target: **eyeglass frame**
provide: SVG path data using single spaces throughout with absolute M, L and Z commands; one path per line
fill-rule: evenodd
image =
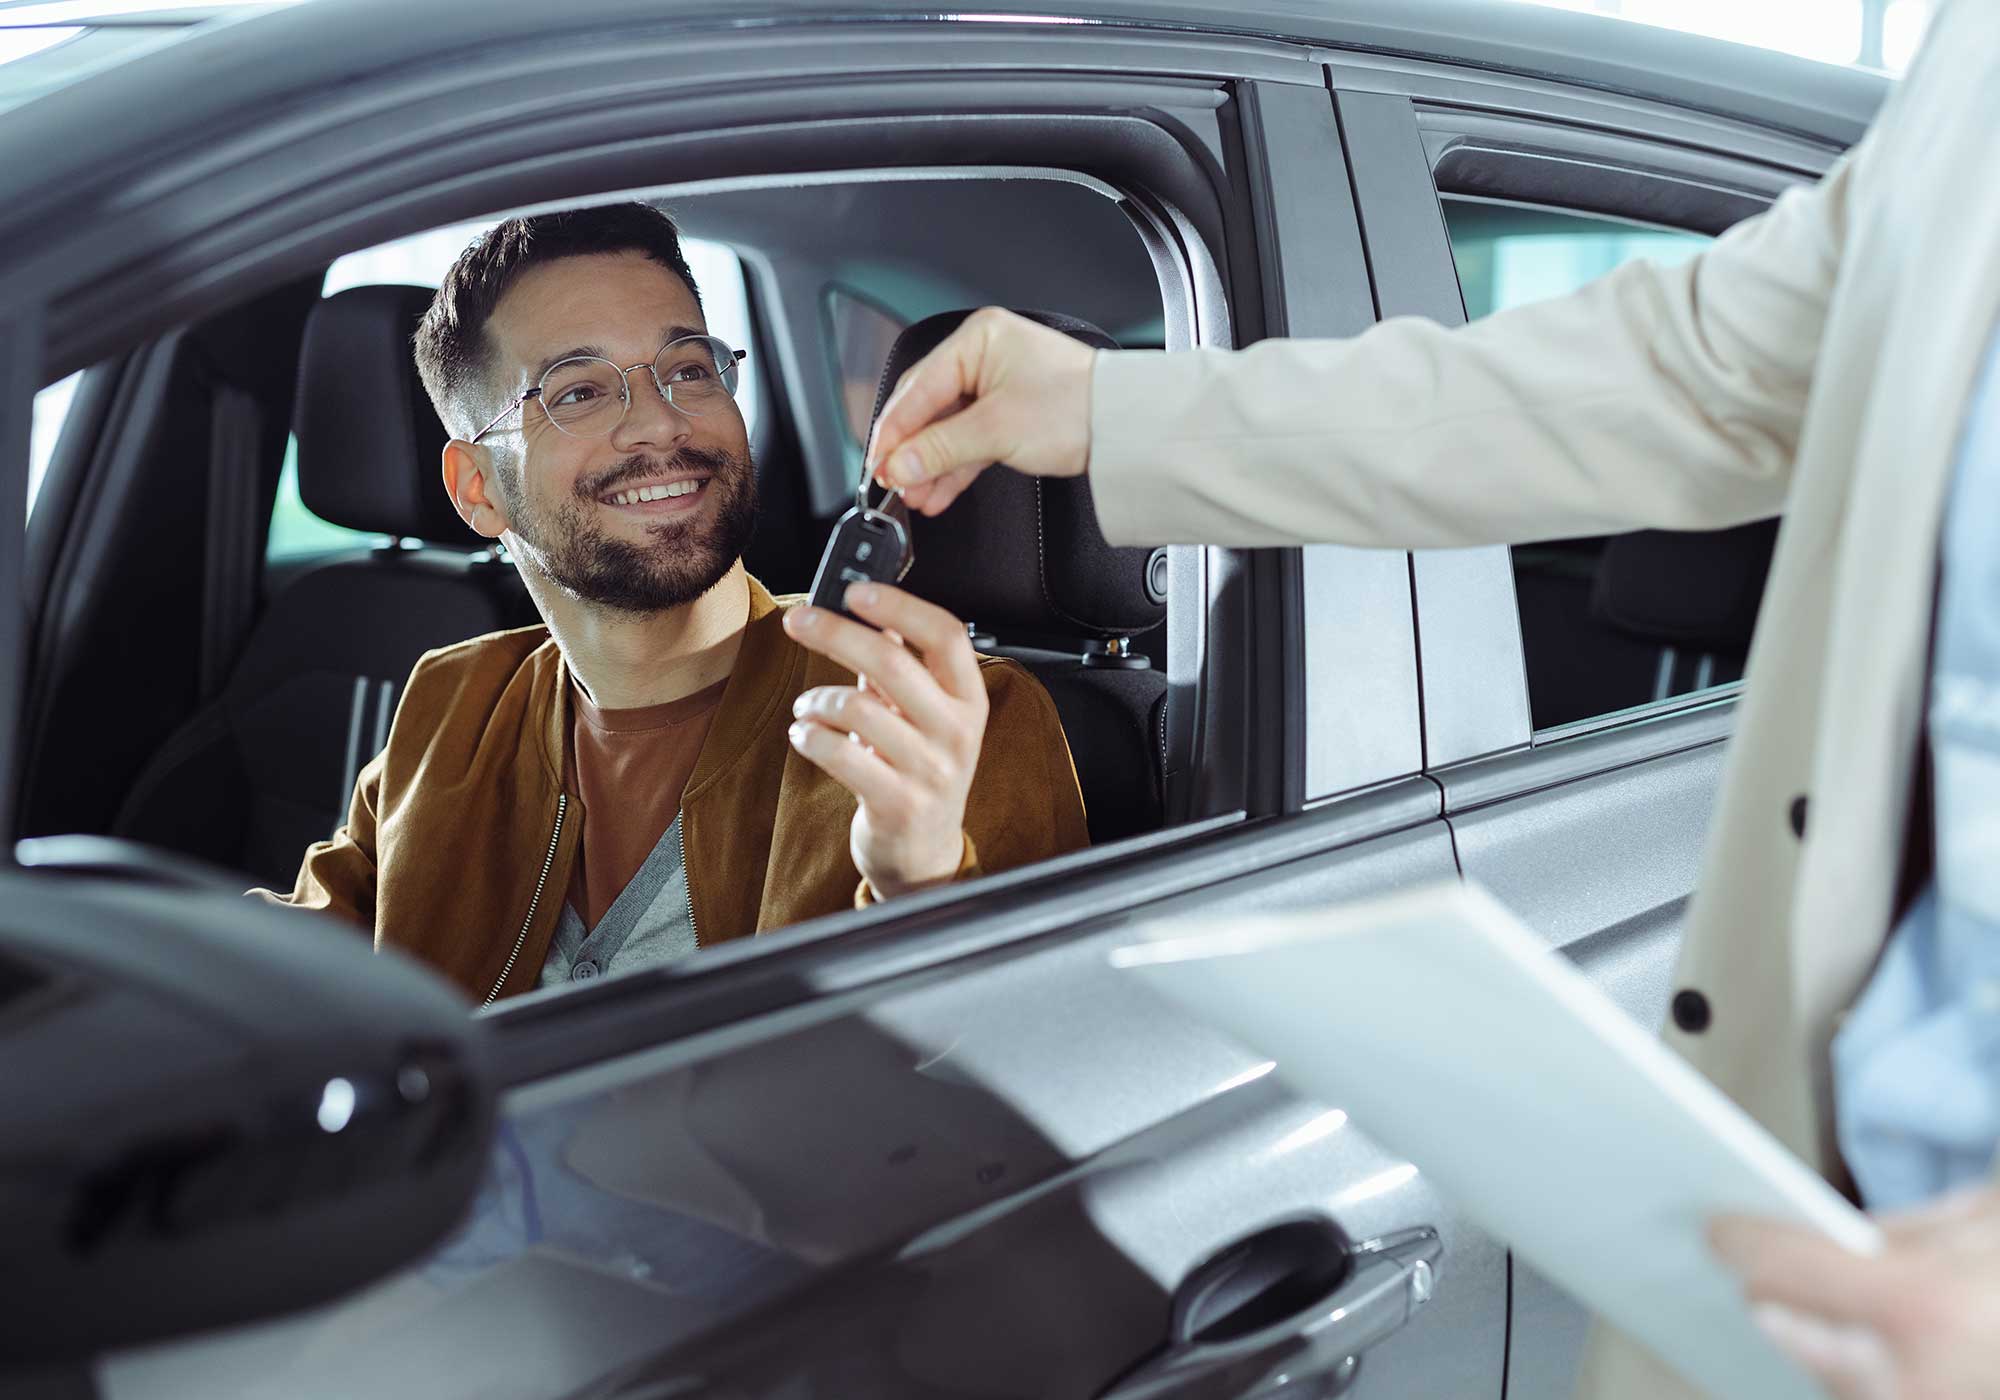
M 625 402 L 619 418 L 606 432 L 594 438 L 568 432 L 545 412 L 551 427 L 567 436 L 582 441 L 596 440 L 616 432 L 630 412 L 632 400 L 629 385 L 629 375 L 637 369 L 647 368 L 662 401 L 685 415 L 686 410 L 674 402 L 669 389 L 660 382 L 657 372 L 658 361 L 667 349 L 684 341 L 699 339 L 712 342 L 728 350 L 735 366 L 747 360 L 748 351 L 731 347 L 719 337 L 708 335 L 678 336 L 664 342 L 650 359 L 620 370 L 613 361 L 601 356 L 570 356 L 548 367 L 534 386 L 526 390 L 467 441 L 475 445 L 498 426 L 502 420 L 531 400 L 539 400 L 544 391 L 548 377 L 564 364 L 582 360 L 596 360 L 611 366 L 620 376 Z M 732 389 L 729 396 L 733 401 L 735 394 Z

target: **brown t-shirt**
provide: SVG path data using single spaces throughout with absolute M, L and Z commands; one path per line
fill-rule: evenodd
M 658 705 L 622 710 L 600 709 L 572 684 L 572 736 L 565 783 L 582 810 L 581 841 L 568 897 L 587 929 L 593 929 L 647 859 L 675 819 L 687 783 L 726 685 L 726 679 L 688 697 Z

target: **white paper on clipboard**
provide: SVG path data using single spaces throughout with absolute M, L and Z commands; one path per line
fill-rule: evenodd
M 1705 1249 L 1704 1222 L 1729 1210 L 1804 1223 L 1861 1254 L 1881 1248 L 1874 1225 L 1648 1030 L 1637 1024 L 1481 889 L 1453 882 L 1324 912 L 1163 925 L 1112 955 L 1115 964 L 1269 1059 L 1302 1092 L 1348 1112 L 1355 1127 L 1415 1164 L 1479 1226 L 1712 1395 L 1760 1400 L 1825 1400 L 1825 1391 L 1776 1352 L 1751 1322 L 1737 1285 Z M 1442 1261 L 1440 1287 L 1449 1287 L 1450 1259 Z

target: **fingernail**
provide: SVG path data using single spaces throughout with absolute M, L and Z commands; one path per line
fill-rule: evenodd
M 809 703 L 807 694 L 803 693 L 795 699 L 792 709 L 795 718 L 802 718 L 805 714 Z
M 861 583 L 850 585 L 845 594 L 845 603 L 852 608 L 867 608 L 872 606 L 878 601 L 878 590 L 874 584 Z
M 905 449 L 897 452 L 891 456 L 887 465 L 886 472 L 892 484 L 907 486 L 915 484 L 920 478 L 920 464 L 916 455 L 913 451 Z
M 806 741 L 808 729 L 804 723 L 795 723 L 788 728 L 788 738 L 794 747 L 803 748 Z
M 808 606 L 793 608 L 787 616 L 788 623 L 797 630 L 805 630 L 811 628 L 817 620 L 816 610 Z

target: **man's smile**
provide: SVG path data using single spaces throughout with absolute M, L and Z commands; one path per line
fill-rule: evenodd
M 704 499 L 711 477 L 705 473 L 627 484 L 597 497 L 600 504 L 648 518 L 668 517 L 696 510 Z

